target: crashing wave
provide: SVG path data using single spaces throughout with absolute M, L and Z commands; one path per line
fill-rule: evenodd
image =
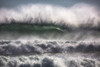
M 56 6 L 40 4 L 30 4 L 32 5 L 22 6 L 21 7 L 6 9 L 8 8 L 1 8 L 0 11 L 0 40 L 16 40 L 23 39 L 23 38 L 27 40 L 28 39 L 49 39 L 52 40 L 50 39 L 58 40 L 56 39 L 67 40 L 100 40 L 100 35 L 99 37 L 100 31 L 100 12 L 98 8 L 98 7 L 92 5 L 84 4 L 77 4 L 71 7 L 66 7 Z M 23 33 L 30 33 L 32 34 L 24 34 Z M 19 32 L 23 32 L 22 33 L 21 35 Z M 39 34 L 35 33 L 38 32 L 41 34 Z M 41 33 L 42 31 L 44 33 Z M 32 33 L 33 31 L 34 33 Z M 12 36 L 13 34 L 13 38 Z
M 16 8 L 9 9 L 5 8 L 1 8 L 0 11 L 0 56 L 0 67 L 100 67 L 100 41 L 100 10 L 96 6 L 84 4 L 78 4 L 71 7 L 64 7 L 47 5 L 39 4 L 35 4 L 33 5 L 29 5 Z M 70 40 L 72 41 L 67 41 Z
M 5 25 L 5 23 L 8 24 L 13 22 L 20 23 L 29 23 L 44 24 L 42 23 L 49 24 L 62 25 L 63 27 L 63 25 L 68 26 L 77 27 L 75 28 L 83 26 L 84 27 L 90 27 L 88 28 L 95 27 L 95 28 L 99 27 L 100 23 L 100 19 L 98 18 L 100 18 L 99 13 L 100 15 L 99 9 L 95 6 L 90 5 L 86 4 L 78 4 L 71 7 L 62 7 L 58 6 L 46 5 L 40 4 L 36 4 L 34 5 L 30 5 L 18 7 L 15 9 L 11 8 L 13 9 L 1 8 L 0 11 L 0 24 L 4 23 Z

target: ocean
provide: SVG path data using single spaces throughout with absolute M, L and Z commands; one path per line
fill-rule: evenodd
M 81 3 L 68 7 L 58 6 L 54 5 L 44 4 L 32 4 L 19 6 L 15 8 L 9 8 L 11 9 L 4 8 L 0 8 L 0 67 L 100 67 L 100 11 L 98 7 L 92 5 Z

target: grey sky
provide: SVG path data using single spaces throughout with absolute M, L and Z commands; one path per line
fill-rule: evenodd
M 45 4 L 59 5 L 62 6 L 71 6 L 77 3 L 87 3 L 100 6 L 100 0 L 0 0 L 0 7 L 10 7 L 8 8 L 12 7 L 10 8 L 15 7 L 21 5 L 25 4 L 23 5 L 27 4 L 31 4 L 29 3 L 34 4 L 40 3 Z

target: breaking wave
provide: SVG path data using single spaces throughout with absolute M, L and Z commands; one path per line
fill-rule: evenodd
M 100 22 L 100 11 L 98 7 L 93 5 L 83 4 L 77 4 L 73 6 L 69 7 L 54 6 L 50 5 L 36 4 L 32 5 L 31 3 L 31 5 L 23 6 L 15 8 L 10 9 L 4 8 L 0 8 L 0 67 L 100 67 Z
M 9 9 L 5 8 L 1 8 L 0 11 L 0 40 L 16 40 L 25 38 L 26 39 L 54 39 L 71 40 L 99 40 L 100 36 L 99 37 L 100 25 L 100 12 L 98 7 L 92 5 L 84 4 L 77 4 L 71 7 L 51 6 L 53 5 L 33 4 L 35 5 L 30 4 L 32 5 L 23 6 L 15 8 Z M 19 32 L 28 33 L 30 32 L 31 34 L 25 35 L 27 34 L 19 34 Z M 38 34 L 36 33 L 34 32 L 39 32 L 41 34 Z M 14 37 L 10 37 L 13 35 L 14 35 Z M 60 36 L 59 34 L 60 32 Z M 41 33 L 42 32 L 44 33 Z
M 15 23 L 30 23 L 41 24 L 45 23 L 46 24 L 52 24 L 59 25 L 63 26 L 63 25 L 67 26 L 80 27 L 80 25 L 86 26 L 87 25 L 88 27 L 88 24 L 90 28 L 93 27 L 97 27 L 98 25 L 99 23 L 100 25 L 100 13 L 99 8 L 98 8 L 95 6 L 84 4 L 78 4 L 71 7 L 62 7 L 58 6 L 46 5 L 40 4 L 36 4 L 34 5 L 30 5 L 18 7 L 15 9 L 11 9 L 1 8 L 0 11 L 0 24 L 5 23 L 3 24 L 7 23 L 6 24 L 17 22 Z

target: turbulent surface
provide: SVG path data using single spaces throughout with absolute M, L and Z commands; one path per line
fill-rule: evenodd
M 99 56 L 100 50 L 100 46 L 98 42 L 82 42 L 66 41 L 50 41 L 46 40 L 42 41 L 36 40 L 34 41 L 1 41 L 0 44 L 0 67 L 100 67 L 100 60 Z
M 100 44 L 96 42 L 88 42 L 90 43 L 86 42 L 88 43 L 83 42 L 79 42 L 67 41 L 40 41 L 37 40 L 33 41 L 25 41 L 27 42 L 23 41 L 1 41 L 0 44 L 0 55 L 12 55 L 10 56 L 16 55 L 14 56 L 18 55 L 22 55 L 26 54 L 25 55 L 33 54 L 37 54 L 52 53 L 56 53 L 54 54 L 59 53 L 73 53 L 77 52 L 78 54 L 78 52 L 83 53 L 99 53 L 100 51 Z
M 0 59 L 1 62 L 0 63 L 1 67 L 100 67 L 100 60 L 99 59 L 95 59 L 83 57 L 79 57 L 75 56 L 74 58 L 72 55 L 72 57 L 64 55 L 62 56 L 61 54 L 60 58 L 58 55 L 43 55 L 39 56 L 35 55 L 36 56 L 26 56 L 12 57 L 7 57 L 1 56 Z

